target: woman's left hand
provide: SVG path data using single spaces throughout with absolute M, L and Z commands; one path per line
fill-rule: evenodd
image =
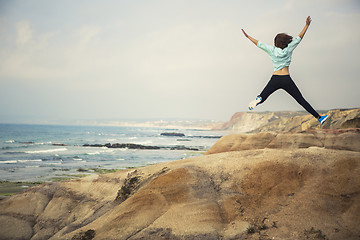
M 248 38 L 249 37 L 247 33 L 242 29 L 241 29 L 245 36 L 246 37 Z

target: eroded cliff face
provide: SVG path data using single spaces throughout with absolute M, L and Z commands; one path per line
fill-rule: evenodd
M 253 131 L 270 123 L 279 121 L 289 119 L 296 116 L 303 116 L 307 114 L 300 112 L 259 112 L 261 113 L 255 112 L 238 112 L 233 115 L 230 120 L 221 126 L 218 127 L 219 130 L 228 130 L 238 132 L 249 132 Z
M 37 186 L 0 202 L 0 239 L 157 239 L 259 239 L 265 237 L 271 239 L 357 239 L 360 235 L 360 214 L 360 170 L 359 129 L 351 130 L 320 130 L 301 133 L 276 134 L 272 133 L 249 134 L 251 135 L 238 134 L 222 138 L 207 155 L 103 175 L 96 175 L 76 180 Z
M 342 109 L 331 110 L 326 113 L 330 117 L 322 126 L 312 115 L 302 112 L 274 112 L 256 113 L 258 112 L 250 113 L 235 113 L 229 122 L 226 123 L 219 129 L 224 130 L 229 130 L 235 132 L 252 132 L 256 133 L 261 132 L 267 132 L 271 131 L 275 132 L 279 132 L 283 131 L 288 132 L 297 132 L 304 131 L 308 129 L 332 129 L 355 128 L 360 128 L 360 108 L 353 109 L 341 110 Z
M 360 153 L 360 128 L 355 128 L 351 129 L 331 129 L 307 130 L 303 132 L 282 132 L 278 133 L 272 132 L 265 132 L 254 134 L 235 134 L 227 135 L 219 139 L 205 154 L 210 154 L 233 151 L 251 150 L 268 148 L 277 149 L 291 149 L 315 147 L 330 149 L 355 151 Z

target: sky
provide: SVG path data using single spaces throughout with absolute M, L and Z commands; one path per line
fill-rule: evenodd
M 282 31 L 296 37 L 305 25 L 306 17 L 310 15 L 313 20 L 303 40 L 295 50 L 290 68 L 291 75 L 303 95 L 314 108 L 319 110 L 360 107 L 360 68 L 359 64 L 360 46 L 360 1 L 356 0 L 260 0 L 256 1 L 214 0 L 121 0 L 117 1 L 53 0 L 0 0 L 0 123 L 55 122 L 83 120 L 162 119 L 202 119 L 228 121 L 235 112 L 248 112 L 248 104 L 260 93 L 272 75 L 272 64 L 269 56 L 243 36 L 241 27 L 251 36 L 271 46 L 276 34 Z M 254 111 L 304 110 L 292 98 L 280 89 Z

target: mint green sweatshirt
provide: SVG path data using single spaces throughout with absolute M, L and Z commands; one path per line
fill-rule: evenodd
M 289 43 L 287 47 L 283 49 L 273 46 L 271 46 L 267 45 L 260 41 L 258 41 L 257 47 L 258 47 L 263 50 L 269 54 L 273 63 L 274 71 L 280 70 L 281 69 L 290 65 L 291 61 L 292 53 L 299 43 L 300 43 L 301 39 L 298 35 L 291 43 Z

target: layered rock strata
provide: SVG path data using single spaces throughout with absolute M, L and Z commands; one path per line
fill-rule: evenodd
M 235 113 L 229 121 L 217 129 L 223 130 L 227 130 L 235 132 L 250 132 L 254 133 L 274 131 L 277 132 L 301 132 L 310 129 L 314 130 L 321 129 L 333 129 L 356 128 L 360 128 L 360 108 L 353 109 L 337 109 L 321 113 L 329 115 L 328 120 L 322 125 L 310 114 L 303 112 L 265 112 L 261 113 L 255 112 L 247 113 L 249 112 L 243 112 Z

